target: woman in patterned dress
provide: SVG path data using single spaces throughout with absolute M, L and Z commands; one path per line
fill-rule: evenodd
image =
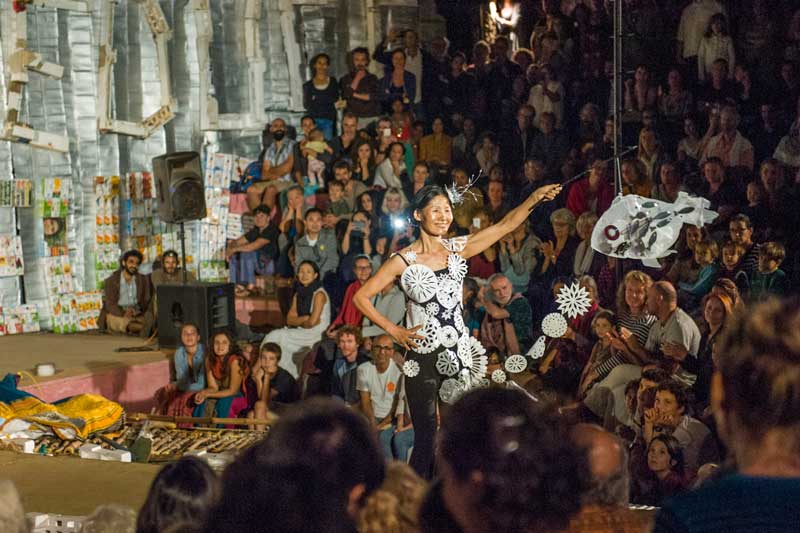
M 462 284 L 467 271 L 467 259 L 480 253 L 526 221 L 535 204 L 555 198 L 561 190 L 560 185 L 547 185 L 536 190 L 518 207 L 510 212 L 500 221 L 472 235 L 445 239 L 453 220 L 453 202 L 458 203 L 461 195 L 456 188 L 446 190 L 436 186 L 425 186 L 414 198 L 412 217 L 419 228 L 419 239 L 387 260 L 376 274 L 354 295 L 354 303 L 364 315 L 394 338 L 397 343 L 407 350 L 403 369 L 406 376 L 407 398 L 415 428 L 415 443 L 410 463 L 419 474 L 428 478 L 432 476 L 434 441 L 436 430 L 437 393 L 443 402 L 452 403 L 468 390 L 487 383 L 485 351 L 477 340 L 470 335 L 462 316 Z M 405 327 L 396 325 L 376 311 L 370 300 L 383 288 L 397 278 L 408 300 Z

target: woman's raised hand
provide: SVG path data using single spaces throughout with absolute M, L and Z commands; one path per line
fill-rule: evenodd
M 391 331 L 387 331 L 399 345 L 407 349 L 413 349 L 417 347 L 416 343 L 413 339 L 423 339 L 423 337 L 416 332 L 424 326 L 418 325 L 409 329 L 398 326 L 395 326 Z
M 560 184 L 549 184 L 551 185 L 546 185 L 537 189 L 533 192 L 533 198 L 536 203 L 543 201 L 550 201 L 554 199 L 560 193 L 562 189 Z

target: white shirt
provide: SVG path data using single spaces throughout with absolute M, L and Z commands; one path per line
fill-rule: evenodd
M 683 43 L 682 50 L 682 57 L 686 58 L 696 56 L 699 48 L 700 42 L 706 30 L 710 17 L 717 13 L 725 13 L 725 9 L 718 0 L 696 0 L 686 7 L 683 12 L 681 17 L 677 36 L 677 40 Z
M 369 393 L 375 418 L 380 419 L 385 418 L 391 411 L 392 406 L 402 373 L 400 369 L 394 361 L 390 360 L 387 370 L 379 374 L 374 363 L 370 361 L 359 366 L 357 370 L 357 390 L 361 392 L 365 392 Z

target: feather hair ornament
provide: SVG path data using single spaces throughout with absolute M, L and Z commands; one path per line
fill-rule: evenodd
M 457 206 L 464 202 L 466 195 L 468 194 L 476 197 L 475 193 L 470 190 L 476 182 L 480 179 L 483 174 L 482 168 L 478 173 L 478 174 L 471 177 L 466 185 L 462 186 L 457 186 L 454 181 L 451 185 L 446 185 L 444 188 L 453 206 Z

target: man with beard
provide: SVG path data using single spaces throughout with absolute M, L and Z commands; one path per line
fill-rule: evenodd
M 167 250 L 162 254 L 160 267 L 154 270 L 151 274 L 150 278 L 154 291 L 159 285 L 166 284 L 179 284 L 183 282 L 183 268 L 179 266 L 179 260 L 177 252 L 173 250 Z M 196 281 L 195 275 L 191 271 L 187 271 L 186 276 L 187 282 Z
M 151 307 L 152 295 L 152 288 L 148 276 L 138 273 L 138 269 L 143 260 L 143 255 L 137 250 L 129 250 L 123 254 L 120 263 L 120 268 L 113 273 L 104 282 L 103 306 L 99 320 L 100 328 L 109 332 L 136 335 L 145 338 L 149 337 L 153 324 L 153 312 Z
M 270 207 L 274 206 L 277 194 L 287 189 L 296 183 L 292 178 L 292 171 L 294 167 L 295 141 L 287 137 L 287 125 L 285 120 L 281 118 L 275 118 L 268 128 L 273 142 L 265 148 L 259 158 L 262 162 L 260 180 L 253 183 L 247 190 L 247 203 L 251 210 L 262 203 Z
M 342 96 L 346 102 L 345 112 L 351 113 L 357 117 L 359 129 L 363 129 L 368 125 L 376 120 L 380 114 L 380 91 L 378 79 L 374 74 L 369 73 L 367 69 L 370 61 L 369 52 L 366 48 L 358 47 L 351 52 L 353 70 L 340 79 L 340 86 L 342 90 Z

